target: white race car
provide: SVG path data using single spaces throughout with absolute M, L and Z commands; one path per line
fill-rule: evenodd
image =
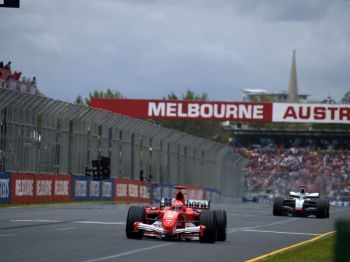
M 306 186 L 302 185 L 300 192 L 291 191 L 288 197 L 275 197 L 273 203 L 273 215 L 278 216 L 286 215 L 290 214 L 298 216 L 306 216 L 313 215 L 319 218 L 329 218 L 329 213 L 330 205 L 328 200 L 324 199 L 320 199 L 319 193 L 306 193 L 305 190 Z

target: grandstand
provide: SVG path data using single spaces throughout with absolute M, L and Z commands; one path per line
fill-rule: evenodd
M 268 194 L 271 199 L 274 195 L 285 194 L 302 184 L 308 185 L 310 190 L 319 191 L 324 195 L 333 200 L 346 201 L 350 201 L 350 133 L 345 130 L 332 130 L 328 129 L 320 130 L 296 130 L 274 129 L 243 129 L 234 131 L 234 138 L 232 141 L 233 150 L 250 160 L 245 169 L 245 184 L 247 191 L 262 195 Z
M 39 93 L 36 84 L 36 80 L 34 76 L 33 79 L 34 80 L 22 81 L 26 79 L 23 76 L 23 79 L 16 79 L 16 77 L 14 77 L 17 73 L 16 71 L 12 72 L 11 68 L 8 68 L 0 67 L 0 87 L 19 92 L 24 93 L 35 94 Z

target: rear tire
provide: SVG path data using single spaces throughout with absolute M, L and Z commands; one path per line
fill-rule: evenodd
M 281 216 L 283 215 L 283 211 L 282 208 L 284 199 L 281 197 L 276 197 L 275 199 L 274 197 L 273 204 L 273 215 L 276 216 Z
M 217 222 L 217 241 L 226 241 L 227 231 L 227 215 L 225 210 L 217 210 L 215 211 Z
M 146 214 L 145 210 L 143 207 L 135 206 L 131 206 L 128 211 L 127 219 L 126 224 L 126 234 L 127 238 L 132 239 L 142 239 L 143 235 L 143 231 L 140 231 L 134 232 L 134 222 L 140 222 L 144 223 L 145 222 Z
M 316 217 L 318 218 L 322 218 L 322 219 L 327 217 L 327 201 L 323 199 L 320 199 L 316 201 L 316 209 L 317 207 L 316 213 Z
M 330 214 L 329 212 L 330 210 L 330 205 L 329 200 L 326 200 L 326 218 L 329 218 Z
M 203 236 L 200 236 L 200 242 L 203 243 L 215 243 L 217 236 L 217 224 L 216 215 L 214 211 L 209 210 L 205 210 L 200 213 L 199 220 L 199 225 L 202 225 L 206 227 Z

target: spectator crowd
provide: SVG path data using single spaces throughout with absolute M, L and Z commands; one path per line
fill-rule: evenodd
M 22 72 L 18 71 L 14 71 L 12 72 L 11 66 L 12 64 L 10 60 L 6 65 L 3 61 L 0 61 L 0 83 L 2 88 L 6 88 L 22 92 L 26 92 L 34 94 L 38 93 L 37 86 L 36 77 L 31 78 L 27 78 L 24 76 L 22 76 Z
M 288 194 L 289 191 L 298 190 L 299 185 L 307 185 L 309 191 L 313 191 L 320 192 L 330 198 L 338 199 L 341 198 L 349 198 L 350 192 L 350 153 L 349 148 L 350 140 L 346 139 L 341 141 L 335 141 L 338 139 L 321 139 L 322 143 L 317 143 L 310 140 L 309 146 L 301 145 L 295 145 L 299 143 L 290 143 L 291 147 L 286 146 L 287 141 L 277 144 L 272 142 L 239 146 L 234 146 L 234 151 L 249 160 L 249 162 L 245 169 L 245 186 L 249 192 L 260 194 L 267 194 L 271 196 Z M 299 138 L 294 140 L 300 140 Z

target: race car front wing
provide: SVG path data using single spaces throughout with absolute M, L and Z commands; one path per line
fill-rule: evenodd
M 206 228 L 206 227 L 202 225 L 196 226 L 191 226 L 183 228 L 176 228 L 171 232 L 165 230 L 161 227 L 159 225 L 155 226 L 155 225 L 146 224 L 139 222 L 135 222 L 134 225 L 134 230 L 137 231 L 141 230 L 150 232 L 154 232 L 160 235 L 167 235 L 172 234 L 170 235 L 185 234 L 198 234 L 202 237 Z

